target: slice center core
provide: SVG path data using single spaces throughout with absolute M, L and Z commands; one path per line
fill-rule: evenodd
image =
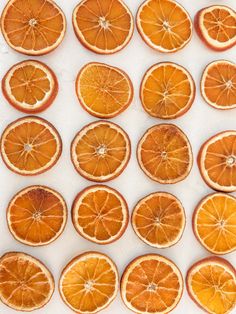
M 107 29 L 108 29 L 110 25 L 109 21 L 107 21 L 105 17 L 99 17 L 99 24 L 102 28 Z
M 236 162 L 236 158 L 233 156 L 229 156 L 226 161 L 227 165 L 229 166 L 233 166 Z
M 38 23 L 36 19 L 33 18 L 29 20 L 29 24 L 31 27 L 35 27 Z

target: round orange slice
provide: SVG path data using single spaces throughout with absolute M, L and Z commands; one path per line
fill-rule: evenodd
M 193 216 L 193 229 L 196 237 L 203 246 L 209 251 L 214 254 L 224 254 L 229 253 L 236 250 L 236 198 L 232 196 L 222 193 L 215 193 L 205 197 L 198 205 L 195 210 Z
M 195 84 L 192 77 L 188 71 L 181 66 L 171 62 L 161 62 L 151 67 L 144 76 L 140 88 L 140 96 L 143 107 L 147 113 L 154 117 L 162 119 L 172 119 L 180 117 L 190 109 L 195 97 Z
M 3 255 L 0 259 L 0 300 L 6 305 L 15 310 L 27 312 L 38 309 L 46 305 L 51 298 L 54 291 L 54 278 L 44 264 L 35 258 L 27 254 L 19 252 L 10 252 Z
M 223 51 L 228 49 L 232 47 L 236 44 L 236 13 L 233 9 L 223 5 L 213 5 L 202 9 L 196 14 L 195 21 L 195 27 L 197 32 L 199 36 L 206 45 L 210 48 L 217 51 Z
M 58 238 L 64 230 L 67 219 L 67 207 L 65 201 L 59 193 L 47 187 L 41 186 L 30 186 L 18 192 L 11 200 L 7 209 L 7 220 L 9 229 L 15 239 L 25 244 L 33 246 L 40 246 L 48 244 L 52 242 Z
M 102 121 L 97 121 L 86 126 L 78 132 L 73 141 L 71 147 L 71 155 L 72 161 L 78 173 L 85 177 L 86 179 L 97 182 L 103 182 L 111 180 L 120 175 L 124 170 L 129 162 L 131 151 L 130 139 L 123 129 L 114 123 Z
M 94 185 L 96 186 L 89 187 L 80 192 L 75 199 L 72 208 L 72 220 L 75 228 L 80 235 L 89 240 L 98 244 L 107 244 L 118 240 L 123 234 L 127 228 L 129 217 L 128 207 L 126 202 L 122 195 L 117 191 L 107 186 L 99 185 Z
M 203 144 L 200 150 L 198 157 L 198 163 L 201 175 L 206 183 L 212 188 L 219 191 L 227 192 L 231 192 L 236 191 L 236 178 L 235 174 L 236 168 L 236 131 L 226 131 L 219 133 L 212 137 Z
M 178 127 L 172 124 L 159 124 L 161 125 L 156 125 L 147 130 L 139 142 L 137 149 L 137 158 L 141 168 L 147 176 L 153 180 L 163 184 L 171 184 L 176 183 L 186 178 L 190 172 L 193 164 L 193 159 L 191 146 L 187 137 Z
M 229 109 L 236 108 L 236 64 L 225 60 L 219 60 L 211 63 L 207 66 L 203 73 L 201 81 L 201 92 L 204 99 L 208 104 L 217 109 Z
M 107 307 L 116 297 L 118 290 L 119 283 L 117 267 L 109 257 L 101 253 L 95 252 L 87 252 L 74 258 L 64 269 L 61 275 L 59 286 L 59 290 L 62 298 L 66 305 L 68 305 L 71 309 L 77 313 L 85 314 L 90 313 L 97 313 Z
M 159 314 L 171 312 L 177 305 L 182 297 L 183 289 L 183 279 L 180 271 L 174 263 L 165 257 L 155 254 L 150 254 L 148 255 L 140 256 L 133 260 L 126 268 L 122 276 L 121 283 L 121 295 L 124 302 L 128 309 L 138 314 L 147 313 L 147 314 L 152 313 Z
M 132 225 L 135 232 L 140 239 L 149 245 L 158 248 L 164 248 L 172 246 L 178 242 L 182 236 L 185 226 L 186 221 L 184 208 L 179 200 L 174 196 L 168 193 L 161 192 L 157 192 L 149 195 L 140 200 L 135 207 L 132 214 Z
M 134 28 L 133 16 L 129 9 L 122 0 L 81 0 L 74 10 L 72 20 L 75 33 L 80 42 L 88 49 L 96 53 L 103 54 L 111 54 L 121 50 L 129 43 L 133 34 Z
M 38 113 L 43 111 L 51 105 L 55 98 L 58 92 L 58 82 L 56 77 L 53 71 L 45 64 L 41 62 L 33 60 L 27 60 L 22 62 L 18 63 L 11 67 L 4 77 L 2 81 L 2 90 L 5 97 L 12 106 L 21 111 L 25 113 Z
M 202 309 L 206 312 L 212 314 L 222 314 L 233 313 L 236 303 L 236 274 L 235 267 L 223 258 L 215 257 L 209 257 L 195 263 L 189 270 L 187 274 L 186 281 L 187 290 L 192 300 Z
M 192 36 L 192 23 L 189 15 L 187 11 L 177 2 L 173 0 L 163 0 L 159 1 L 155 0 L 146 0 L 141 5 L 138 10 L 136 21 L 138 30 L 140 34 L 143 39 L 150 47 L 155 49 L 161 52 L 175 52 L 183 48 L 190 40 Z
M 46 54 L 57 48 L 62 41 L 64 37 L 66 29 L 66 22 L 64 14 L 54 1 L 50 0 L 32 0 L 28 1 L 22 0 L 9 0 L 3 11 L 1 19 L 1 27 L 3 36 L 10 47 L 21 53 L 29 55 L 41 55 Z
M 41 118 L 28 116 L 17 120 L 8 125 L 4 131 L 1 138 L 1 153 L 4 162 L 9 169 L 21 175 L 34 175 L 42 173 L 48 170 L 56 164 L 62 152 L 62 142 L 59 134 L 53 125 Z
M 76 92 L 80 103 L 84 109 L 94 116 L 100 118 L 108 119 L 116 116 L 125 110 L 130 104 L 133 98 L 133 86 L 130 79 L 126 73 L 119 69 L 102 63 L 93 62 L 84 66 L 78 74 L 76 82 Z

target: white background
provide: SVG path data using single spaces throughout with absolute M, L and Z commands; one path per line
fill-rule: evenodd
M 158 253 L 170 258 L 178 265 L 185 277 L 187 269 L 196 261 L 209 255 L 205 249 L 199 245 L 192 232 L 191 219 L 193 210 L 200 199 L 212 191 L 203 181 L 199 173 L 196 162 L 196 157 L 201 144 L 208 138 L 218 132 L 228 129 L 236 129 L 236 110 L 226 111 L 217 111 L 206 104 L 200 96 L 199 85 L 201 74 L 205 66 L 211 61 L 223 58 L 235 61 L 236 53 L 235 48 L 222 53 L 216 53 L 205 47 L 194 32 L 192 40 L 183 50 L 173 54 L 161 54 L 148 47 L 141 39 L 136 30 L 130 44 L 122 51 L 110 56 L 97 55 L 83 48 L 74 35 L 71 23 L 71 14 L 78 0 L 56 0 L 66 14 L 68 26 L 66 36 L 62 44 L 51 54 L 37 58 L 47 63 L 55 72 L 59 80 L 59 93 L 54 103 L 47 111 L 40 115 L 54 124 L 60 133 L 64 144 L 62 156 L 56 166 L 46 173 L 35 177 L 22 177 L 9 171 L 0 159 L 0 254 L 10 251 L 21 251 L 29 253 L 43 261 L 49 268 L 55 277 L 56 289 L 51 301 L 45 308 L 34 312 L 40 314 L 67 314 L 72 313 L 60 299 L 57 288 L 57 284 L 62 268 L 75 256 L 85 251 L 96 250 L 106 253 L 115 260 L 121 275 L 126 265 L 134 258 L 145 253 Z M 169 249 L 159 250 L 150 247 L 140 241 L 134 233 L 130 225 L 122 238 L 113 244 L 101 246 L 89 242 L 79 236 L 74 229 L 69 215 L 68 223 L 64 232 L 60 238 L 48 246 L 39 248 L 32 248 L 16 242 L 10 234 L 7 227 L 5 215 L 8 202 L 15 193 L 26 186 L 34 184 L 40 184 L 47 185 L 61 192 L 67 201 L 69 213 L 73 199 L 79 191 L 92 183 L 82 178 L 74 169 L 70 160 L 70 144 L 76 132 L 80 130 L 84 125 L 96 120 L 81 108 L 77 100 L 74 89 L 74 82 L 79 69 L 86 63 L 91 61 L 98 61 L 107 63 L 121 68 L 129 74 L 133 82 L 135 90 L 135 98 L 129 109 L 113 120 L 124 128 L 128 133 L 131 139 L 133 152 L 129 165 L 121 176 L 108 184 L 121 192 L 127 200 L 131 212 L 133 207 L 139 199 L 154 191 L 166 191 L 175 194 L 182 202 L 185 208 L 187 217 L 187 223 L 183 238 L 177 245 Z M 191 173 L 185 181 L 171 186 L 164 186 L 150 180 L 142 173 L 137 163 L 135 154 L 137 142 L 147 128 L 163 121 L 148 116 L 142 109 L 138 95 L 140 82 L 145 71 L 152 65 L 161 61 L 174 61 L 186 67 L 192 74 L 196 82 L 197 90 L 196 99 L 190 111 L 183 116 L 172 122 L 180 126 L 188 136 L 192 144 L 194 156 L 194 165 Z M 8 48 L 0 33 L 0 78 L 15 63 L 28 58 Z M 235 0 L 178 0 L 190 13 L 192 18 L 199 9 L 205 6 L 213 4 L 225 4 L 236 9 Z M 0 134 L 8 123 L 24 115 L 11 107 L 0 93 Z M 185 289 L 183 297 L 173 314 L 200 314 L 201 310 L 195 306 L 188 296 Z M 102 313 L 107 314 L 120 314 L 131 313 L 123 304 L 118 294 L 116 300 Z M 141 0 L 125 0 L 127 4 L 135 15 Z M 16 312 L 0 304 L 0 314 L 11 314 Z M 231 253 L 225 257 L 236 266 L 236 253 Z M 7 1 L 3 0 L 0 3 L 0 10 L 2 10 Z

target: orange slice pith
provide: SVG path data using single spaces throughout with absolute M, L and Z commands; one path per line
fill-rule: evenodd
M 41 118 L 28 116 L 28 117 L 18 119 L 7 126 L 2 135 L 1 140 L 1 153 L 4 162 L 9 169 L 21 175 L 34 175 L 45 172 L 56 164 L 61 154 L 62 148 L 62 144 L 60 136 L 55 127 L 45 120 Z
M 235 174 L 236 168 L 236 131 L 226 131 L 217 134 L 205 142 L 202 146 L 199 153 L 198 158 L 198 163 L 201 175 L 206 183 L 212 188 L 219 191 L 227 192 L 231 192 L 236 191 L 236 178 Z
M 204 71 L 202 76 L 201 83 L 201 92 L 204 99 L 208 104 L 217 109 L 231 109 L 236 107 L 236 66 L 234 63 L 224 60 L 218 60 L 220 61 L 215 61 L 209 64 Z
M 133 86 L 130 79 L 126 73 L 119 69 L 102 63 L 93 62 L 84 66 L 78 74 L 76 82 L 76 92 L 79 100 L 84 109 L 96 117 L 109 119 L 116 116 L 125 110 L 130 104 L 133 98 Z
M 3 303 L 15 310 L 24 311 L 32 311 L 40 308 L 46 305 L 49 301 L 54 291 L 54 280 L 52 275 L 43 263 L 28 254 L 17 252 L 10 252 L 3 255 L 0 259 L 0 298 Z
M 117 268 L 113 261 L 107 256 L 101 253 L 95 252 L 87 252 L 74 258 L 64 269 L 61 275 L 59 285 L 59 291 L 64 302 L 73 310 L 78 313 L 96 313 L 107 307 L 116 297 L 118 290 L 119 281 Z
M 7 220 L 10 231 L 17 240 L 25 244 L 33 246 L 39 246 L 48 244 L 56 240 L 64 230 L 67 219 L 67 209 L 65 201 L 59 193 L 47 187 L 41 186 L 30 186 L 20 191 L 13 197 L 8 206 L 7 211 Z
M 41 62 L 33 60 L 28 60 L 16 64 L 8 70 L 2 81 L 2 87 L 3 93 L 6 98 L 11 105 L 17 109 L 25 113 L 38 113 L 43 111 L 51 105 L 55 98 L 58 92 L 58 82 L 56 77 L 53 71 L 45 64 Z
M 192 77 L 188 71 L 183 67 L 171 62 L 161 62 L 151 67 L 144 76 L 140 88 L 140 97 L 144 109 L 152 116 L 163 119 L 173 119 L 181 116 L 189 110 L 195 98 L 195 84 Z
M 121 296 L 126 306 L 131 310 L 138 314 L 145 313 L 158 313 L 162 314 L 171 312 L 178 304 L 181 298 L 183 290 L 183 279 L 181 273 L 177 267 L 173 262 L 162 256 L 155 254 L 150 254 L 148 255 L 140 256 L 132 261 L 126 268 L 122 276 L 121 283 Z
M 235 306 L 236 302 L 236 273 L 235 269 L 229 262 L 222 258 L 216 257 L 208 257 L 194 264 L 189 270 L 187 274 L 186 281 L 187 290 L 190 296 L 195 303 L 205 311 L 212 314 L 226 314 L 231 312 Z
M 85 189 L 78 194 L 72 206 L 72 220 L 75 228 L 80 235 L 89 240 L 98 244 L 107 244 L 118 240 L 124 233 L 128 224 L 129 216 L 128 207 L 126 202 L 122 195 L 117 191 L 107 186 L 100 185 L 96 185 Z
M 132 225 L 135 232 L 141 240 L 151 246 L 158 248 L 164 248 L 169 247 L 175 244 L 179 241 L 182 236 L 185 226 L 186 219 L 184 209 L 182 205 L 178 199 L 174 196 L 168 193 L 161 192 L 157 192 L 149 195 L 140 200 L 133 210 L 132 217 Z
M 83 0 L 75 7 L 73 14 L 73 25 L 76 36 L 85 47 L 94 52 L 102 54 L 112 54 L 124 48 L 129 42 L 133 34 L 134 28 L 133 16 L 129 9 L 122 0 Z
M 57 48 L 64 38 L 66 26 L 66 22 L 64 14 L 54 1 L 50 0 L 32 0 L 28 1 L 20 0 L 9 0 L 3 11 L 1 21 L 1 27 L 4 38 L 10 47 L 21 53 L 29 55 L 42 55 L 48 53 Z
M 146 0 L 139 8 L 136 19 L 138 31 L 145 42 L 151 47 L 161 52 L 174 52 L 179 50 L 183 48 L 190 40 L 192 36 L 192 23 L 189 15 L 185 9 L 181 5 L 175 1 L 171 0 Z
M 87 179 L 96 182 L 103 182 L 111 180 L 120 175 L 124 170 L 127 165 L 130 158 L 131 150 L 130 141 L 128 136 L 123 129 L 122 129 L 117 125 L 113 123 L 104 121 L 98 121 L 85 126 L 82 130 L 78 132 L 73 141 L 71 147 L 71 158 L 76 170 Z
M 203 9 L 198 12 L 195 18 L 195 27 L 200 37 L 208 47 L 214 50 L 218 51 L 222 51 L 226 50 L 230 48 L 236 44 L 236 12 L 232 9 L 226 6 L 222 5 L 213 5 Z
M 159 124 L 161 125 L 156 125 L 147 130 L 139 142 L 137 149 L 137 158 L 141 168 L 147 176 L 153 180 L 163 184 L 171 184 L 176 183 L 186 178 L 190 172 L 193 164 L 193 159 L 191 146 L 187 137 L 178 127 L 172 124 Z

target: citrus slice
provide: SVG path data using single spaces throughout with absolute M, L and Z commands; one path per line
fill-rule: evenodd
M 3 36 L 10 47 L 21 53 L 29 55 L 41 55 L 46 54 L 57 48 L 64 38 L 66 27 L 66 22 L 64 14 L 54 1 L 50 0 L 33 0 L 29 1 L 21 0 L 9 0 L 3 11 L 1 19 L 1 27 Z
M 45 172 L 55 165 L 61 155 L 62 149 L 62 144 L 60 136 L 56 129 L 47 121 L 41 118 L 28 116 L 17 120 L 8 125 L 4 131 L 1 138 L 1 153 L 4 162 L 9 169 L 21 175 L 34 175 Z
M 164 119 L 173 119 L 181 116 L 189 110 L 195 98 L 195 84 L 192 77 L 188 71 L 183 67 L 171 62 L 161 62 L 151 67 L 144 76 L 140 88 L 140 96 L 143 107 L 147 113 L 154 117 Z
M 175 52 L 183 48 L 190 40 L 192 36 L 192 23 L 190 17 L 188 13 L 180 4 L 173 0 L 146 0 L 141 5 L 138 10 L 136 21 L 138 30 L 141 36 L 146 43 L 151 47 L 161 52 Z
M 174 263 L 165 257 L 155 254 L 150 254 L 148 255 L 140 256 L 133 260 L 126 268 L 122 276 L 121 283 L 121 296 L 126 306 L 137 314 L 148 313 L 162 314 L 171 312 L 177 305 L 182 297 L 183 289 L 183 279 L 180 271 Z
M 184 208 L 179 200 L 174 196 L 168 193 L 160 192 L 156 192 L 158 193 L 153 193 L 141 199 L 135 207 L 132 214 L 132 225 L 135 232 L 141 240 L 151 246 L 158 248 L 164 248 L 172 246 L 178 242 L 182 236 L 185 226 L 186 221 Z
M 159 124 L 161 125 L 156 125 L 147 130 L 139 142 L 137 149 L 137 158 L 141 168 L 147 176 L 153 180 L 163 184 L 171 184 L 176 183 L 186 178 L 190 172 L 193 164 L 193 159 L 191 146 L 187 137 L 178 127 L 172 124 Z
M 198 12 L 195 18 L 195 27 L 197 32 L 199 36 L 208 47 L 214 50 L 218 51 L 222 51 L 226 50 L 230 48 L 236 44 L 236 12 L 232 9 L 226 6 L 222 5 L 214 5 L 202 9 Z
M 53 71 L 47 66 L 43 63 L 38 61 L 32 60 L 27 60 L 22 62 L 18 63 L 11 67 L 4 77 L 2 81 L 2 87 L 3 93 L 6 98 L 11 105 L 17 109 L 25 113 L 38 113 L 43 111 L 51 105 L 55 98 L 58 92 L 58 84 L 57 79 Z
M 236 198 L 232 196 L 221 193 L 215 193 L 205 197 L 198 205 L 195 210 L 193 216 L 193 229 L 196 237 L 203 246 L 209 251 L 214 254 L 224 254 L 229 253 L 236 250 Z
M 19 252 L 10 252 L 3 255 L 0 259 L 0 298 L 3 303 L 15 310 L 24 311 L 32 311 L 40 308 L 46 305 L 51 298 L 54 291 L 54 280 L 52 275 L 43 263 L 31 256 L 27 254 Z
M 211 63 L 207 66 L 203 73 L 201 81 L 201 92 L 204 99 L 208 104 L 217 109 L 229 109 L 236 108 L 236 66 L 234 63 L 224 60 L 219 60 Z
M 236 304 L 236 273 L 235 269 L 229 262 L 222 258 L 216 257 L 208 257 L 194 264 L 189 270 L 187 274 L 186 281 L 187 288 L 189 295 L 194 302 L 201 308 L 208 313 L 215 314 L 221 314 L 234 313 L 231 312 L 234 308 Z
M 72 310 L 78 313 L 96 313 L 107 307 L 116 297 L 118 290 L 119 283 L 117 267 L 109 257 L 101 253 L 95 252 L 88 252 L 74 258 L 64 269 L 61 275 L 59 286 L 60 293 L 63 300 Z
M 73 141 L 71 147 L 71 158 L 76 170 L 87 179 L 93 181 L 100 182 L 108 181 L 120 175 L 126 167 L 130 158 L 131 151 L 131 147 L 129 138 L 125 131 L 115 124 L 110 122 L 101 121 L 97 121 L 86 126 L 78 132 Z
M 133 34 L 134 28 L 133 16 L 129 9 L 122 0 L 81 0 L 74 10 L 72 20 L 75 33 L 80 42 L 88 49 L 99 54 L 111 54 L 121 50 L 129 43 Z
M 33 246 L 39 246 L 49 244 L 58 238 L 64 230 L 67 219 L 67 209 L 65 201 L 59 193 L 47 187 L 41 186 L 30 186 L 20 191 L 13 197 L 8 206 L 7 211 L 7 220 L 10 231 L 15 238 L 17 240 L 25 244 Z
M 203 144 L 200 150 L 198 157 L 198 163 L 201 174 L 205 182 L 212 188 L 219 191 L 227 192 L 231 192 L 236 191 L 236 178 L 235 174 L 236 168 L 236 131 L 226 131 L 219 133 L 212 137 Z
M 133 86 L 130 79 L 126 73 L 119 69 L 102 63 L 93 62 L 84 66 L 78 74 L 76 82 L 76 92 L 80 103 L 85 110 L 95 117 L 108 119 L 116 116 L 125 110 L 130 104 L 133 98 Z
M 74 201 L 72 208 L 72 220 L 75 228 L 80 235 L 89 240 L 98 244 L 107 244 L 118 240 L 123 234 L 127 228 L 129 217 L 128 207 L 126 202 L 122 195 L 117 191 L 107 186 L 99 185 L 94 185 L 96 186 L 88 187 L 79 193 Z

